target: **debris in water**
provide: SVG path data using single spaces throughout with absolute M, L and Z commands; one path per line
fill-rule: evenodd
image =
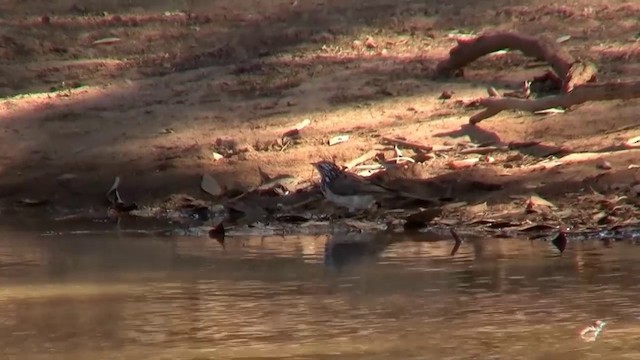
M 450 228 L 450 232 L 455 241 L 454 247 L 452 249 L 450 255 L 453 256 L 456 254 L 458 250 L 461 245 L 462 241 L 454 229 L 455 228 Z
M 225 248 L 225 230 L 223 225 L 221 221 L 217 226 L 209 230 L 209 238 L 215 239 L 221 245 L 224 250 Z
M 601 320 L 597 320 L 591 325 L 586 327 L 580 332 L 580 336 L 582 340 L 589 342 L 595 341 L 606 325 L 606 322 Z
M 552 240 L 552 244 L 559 250 L 561 254 L 563 253 L 566 247 L 568 241 L 566 235 L 561 229 L 560 231 L 556 237 Z

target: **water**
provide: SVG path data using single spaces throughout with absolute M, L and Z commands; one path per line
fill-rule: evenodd
M 340 245 L 345 237 L 332 238 L 327 247 L 327 237 L 277 237 L 227 238 L 224 249 L 215 240 L 204 238 L 155 238 L 146 236 L 88 235 L 44 236 L 3 232 L 0 239 L 0 359 L 440 359 L 564 359 L 640 359 L 640 247 L 620 241 L 607 248 L 600 241 L 571 242 L 562 257 L 547 242 L 510 239 L 493 239 L 464 242 L 456 256 L 450 257 L 452 241 L 380 237 L 349 245 Z M 578 337 L 581 329 L 599 318 L 608 324 L 595 342 L 585 342 Z

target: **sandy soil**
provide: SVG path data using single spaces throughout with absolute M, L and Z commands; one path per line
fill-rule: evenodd
M 600 68 L 599 80 L 640 79 L 639 4 L 635 1 L 578 0 L 562 6 L 548 0 L 535 2 L 514 0 L 478 1 L 307 0 L 291 1 L 189 1 L 111 0 L 74 2 L 7 1 L 0 5 L 0 198 L 6 213 L 20 198 L 45 199 L 59 207 L 100 207 L 115 176 L 122 176 L 121 193 L 128 198 L 147 205 L 164 200 L 170 194 L 185 193 L 207 200 L 215 200 L 200 190 L 200 177 L 205 173 L 215 176 L 226 189 L 246 189 L 260 183 L 259 167 L 270 175 L 289 174 L 308 181 L 317 178 L 309 162 L 328 158 L 342 164 L 374 148 L 383 136 L 400 137 L 426 145 L 463 145 L 537 141 L 543 145 L 493 154 L 496 162 L 454 172 L 446 166 L 450 160 L 476 156 L 453 151 L 440 153 L 424 163 L 423 175 L 479 176 L 504 186 L 479 200 L 496 207 L 517 204 L 513 194 L 536 193 L 563 207 L 580 206 L 575 197 L 595 191 L 624 196 L 640 179 L 640 171 L 628 166 L 640 163 L 638 152 L 624 151 L 603 155 L 612 166 L 608 171 L 597 168 L 598 160 L 533 171 L 531 166 L 562 147 L 567 152 L 599 152 L 622 149 L 618 145 L 639 133 L 640 100 L 589 103 L 564 114 L 544 115 L 505 112 L 472 128 L 466 124 L 473 110 L 456 107 L 453 100 L 484 96 L 488 84 L 502 91 L 518 89 L 523 81 L 545 70 L 519 54 L 486 57 L 472 64 L 461 78 L 433 82 L 430 77 L 433 68 L 456 42 L 449 34 L 511 29 L 534 35 L 573 36 L 565 45 L 574 56 L 595 62 Z M 304 119 L 312 120 L 299 141 L 283 150 L 269 144 Z M 329 137 L 349 133 L 350 141 L 329 147 Z M 212 151 L 223 152 L 222 145 L 233 150 L 228 158 L 214 160 Z M 93 41 L 117 36 L 118 42 L 94 46 Z M 438 99 L 444 89 L 455 93 L 449 102 Z

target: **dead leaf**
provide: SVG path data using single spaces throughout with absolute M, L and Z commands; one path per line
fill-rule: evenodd
M 329 146 L 331 146 L 339 144 L 345 142 L 349 140 L 349 135 L 340 135 L 332 137 L 329 141 Z
M 114 37 L 106 37 L 108 38 L 103 38 L 92 42 L 92 46 L 103 45 L 108 45 L 120 42 L 121 40 L 120 38 Z
M 215 161 L 216 161 L 220 160 L 224 158 L 224 156 L 216 152 L 212 152 L 212 156 L 214 160 Z
M 486 202 L 478 204 L 469 206 L 464 209 L 466 214 L 471 217 L 476 216 L 476 215 L 485 213 L 488 209 L 487 203 Z
M 630 149 L 635 148 L 640 148 L 640 136 L 636 136 L 638 137 L 634 137 L 626 141 L 624 145 L 625 147 Z
M 535 113 L 533 114 L 542 115 L 549 114 L 553 115 L 554 114 L 565 113 L 565 110 L 560 108 L 548 108 L 550 109 L 545 109 L 533 112 Z
M 460 224 L 460 221 L 456 219 L 440 219 L 438 222 L 439 224 L 451 226 Z
M 301 130 L 311 124 L 311 120 L 307 118 L 297 124 L 293 127 L 294 129 Z
M 554 204 L 546 200 L 539 196 L 535 195 L 531 196 L 530 196 L 528 200 L 528 204 L 531 204 L 531 206 L 541 206 L 550 208 L 555 209 L 556 207 Z
M 215 197 L 220 196 L 223 192 L 222 188 L 221 187 L 217 181 L 211 176 L 205 173 L 202 177 L 201 185 L 201 189 L 206 192 Z
M 523 232 L 542 232 L 555 229 L 557 227 L 545 224 L 533 224 L 531 225 L 526 225 L 516 229 L 518 230 L 516 231 Z
M 455 169 L 453 170 L 469 168 L 474 166 L 479 163 L 480 159 L 478 158 L 468 158 L 470 159 L 456 160 L 452 161 L 447 164 L 450 169 Z

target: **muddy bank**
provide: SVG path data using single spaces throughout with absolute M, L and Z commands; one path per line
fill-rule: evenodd
M 625 141 L 638 136 L 638 100 L 587 103 L 560 113 L 527 114 L 506 111 L 473 127 L 467 121 L 477 111 L 460 105 L 485 95 L 489 85 L 502 93 L 520 91 L 522 84 L 545 70 L 539 63 L 513 52 L 486 56 L 465 69 L 464 78 L 434 80 L 429 75 L 461 37 L 496 29 L 515 29 L 526 34 L 564 39 L 562 44 L 574 57 L 598 63 L 599 81 L 639 78 L 640 70 L 634 30 L 624 24 L 636 20 L 640 10 L 634 2 L 614 6 L 586 0 L 560 7 L 548 2 L 532 6 L 469 2 L 455 9 L 448 5 L 420 2 L 398 3 L 390 1 L 292 4 L 288 1 L 255 4 L 249 9 L 228 0 L 181 10 L 172 3 L 139 0 L 126 7 L 108 1 L 83 7 L 68 3 L 11 6 L 1 17 L 4 67 L 0 88 L 0 164 L 0 214 L 7 223 L 19 218 L 58 218 L 80 213 L 95 220 L 109 217 L 105 194 L 117 176 L 123 180 L 119 190 L 126 202 L 137 202 L 144 217 L 192 219 L 194 209 L 213 209 L 210 217 L 237 208 L 227 225 L 244 227 L 281 222 L 277 217 L 297 215 L 300 222 L 323 221 L 346 224 L 342 212 L 323 202 L 315 187 L 318 179 L 309 163 L 327 158 L 345 166 L 373 151 L 389 159 L 405 156 L 413 161 L 390 161 L 405 166 L 382 176 L 385 181 L 429 197 L 449 199 L 441 203 L 390 203 L 358 220 L 370 224 L 404 228 L 408 216 L 429 209 L 417 226 L 469 227 L 494 231 L 538 225 L 579 229 L 610 229 L 632 225 L 637 217 L 638 153 L 624 147 Z M 293 177 L 293 195 L 252 193 L 266 183 L 264 175 Z M 214 177 L 223 191 L 216 197 L 200 190 L 204 174 Z M 348 170 L 365 175 L 380 164 L 367 156 Z M 295 136 L 290 132 L 306 119 L 310 123 Z M 490 29 L 485 18 L 496 19 Z M 347 141 L 332 144 L 337 137 Z

